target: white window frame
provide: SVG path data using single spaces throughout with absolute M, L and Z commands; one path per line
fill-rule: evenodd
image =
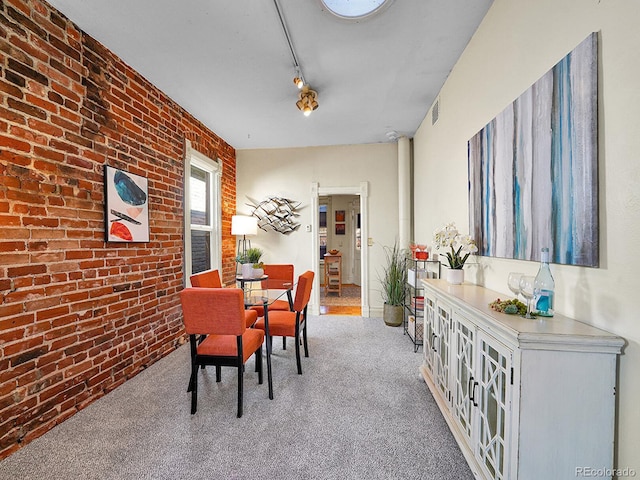
M 185 285 L 189 288 L 192 271 L 191 230 L 210 231 L 212 241 L 210 255 L 212 263 L 211 269 L 221 269 L 222 261 L 222 225 L 221 218 L 222 192 L 221 188 L 222 162 L 218 159 L 214 161 L 191 147 L 191 143 L 187 139 L 184 181 L 184 249 L 185 253 L 184 258 Z M 192 165 L 211 174 L 212 194 L 209 199 L 209 210 L 211 214 L 211 225 L 207 226 L 190 224 L 191 201 L 190 180 Z

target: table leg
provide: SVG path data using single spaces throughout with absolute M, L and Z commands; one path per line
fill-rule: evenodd
M 267 369 L 268 383 L 269 395 L 269 399 L 273 399 L 272 369 L 271 366 L 271 350 L 272 348 L 269 330 L 268 315 L 268 304 L 266 301 L 264 304 L 264 313 L 265 333 L 266 349 Z

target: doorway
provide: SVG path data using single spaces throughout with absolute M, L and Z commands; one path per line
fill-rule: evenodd
M 358 195 L 332 195 L 319 197 L 319 223 L 316 230 L 319 237 L 320 277 L 320 315 L 361 315 L 361 256 L 360 199 Z
M 368 182 L 362 182 L 356 187 L 321 187 L 316 183 L 312 184 L 312 223 L 315 233 L 312 237 L 312 254 L 314 269 L 316 273 L 310 306 L 311 313 L 318 315 L 327 314 L 355 315 L 369 317 L 368 282 L 368 248 L 367 235 L 368 229 L 367 220 Z M 325 291 L 325 270 L 324 255 L 331 250 L 338 250 L 343 262 L 340 273 L 340 281 L 343 288 L 339 295 Z

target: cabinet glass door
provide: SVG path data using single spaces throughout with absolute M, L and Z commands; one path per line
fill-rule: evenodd
M 499 479 L 509 479 L 506 464 L 508 457 L 506 450 L 508 443 L 505 433 L 509 431 L 511 388 L 510 382 L 511 378 L 512 352 L 500 343 L 482 332 L 478 332 L 478 356 L 477 361 L 478 389 L 476 395 L 478 406 L 478 420 L 476 452 L 479 462 L 490 478 Z
M 451 316 L 451 307 L 439 301 L 436 305 L 436 312 L 434 330 L 435 330 L 434 343 L 434 382 L 436 386 L 447 400 L 451 401 L 450 395 L 449 378 L 449 359 Z
M 435 341 L 435 333 L 434 329 L 436 310 L 436 303 L 434 298 L 425 295 L 424 302 L 424 328 L 423 332 L 424 338 L 424 353 L 425 363 L 428 369 L 431 373 L 433 378 L 434 371 Z
M 454 316 L 454 339 L 452 347 L 452 358 L 453 380 L 452 384 L 453 392 L 453 402 L 452 411 L 455 419 L 469 443 L 471 440 L 473 428 L 472 423 L 474 405 L 478 405 L 474 396 L 477 392 L 477 382 L 474 376 L 474 343 L 476 339 L 475 326 L 457 313 Z

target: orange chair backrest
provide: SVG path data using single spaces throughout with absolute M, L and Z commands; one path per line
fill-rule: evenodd
M 185 329 L 188 334 L 242 335 L 246 329 L 244 300 L 242 290 L 237 288 L 188 288 L 179 292 L 182 306 Z
M 218 269 L 206 271 L 196 274 L 190 276 L 191 287 L 219 288 L 222 288 L 222 285 Z
M 263 267 L 265 273 L 269 278 L 264 282 L 262 282 L 262 287 L 269 289 L 286 289 L 292 287 L 294 279 L 294 266 L 291 264 L 265 264 Z
M 294 303 L 294 310 L 300 312 L 305 308 L 308 303 L 310 299 L 311 292 L 314 276 L 314 271 L 307 271 L 299 276 L 297 285 L 296 289 L 296 293 Z

